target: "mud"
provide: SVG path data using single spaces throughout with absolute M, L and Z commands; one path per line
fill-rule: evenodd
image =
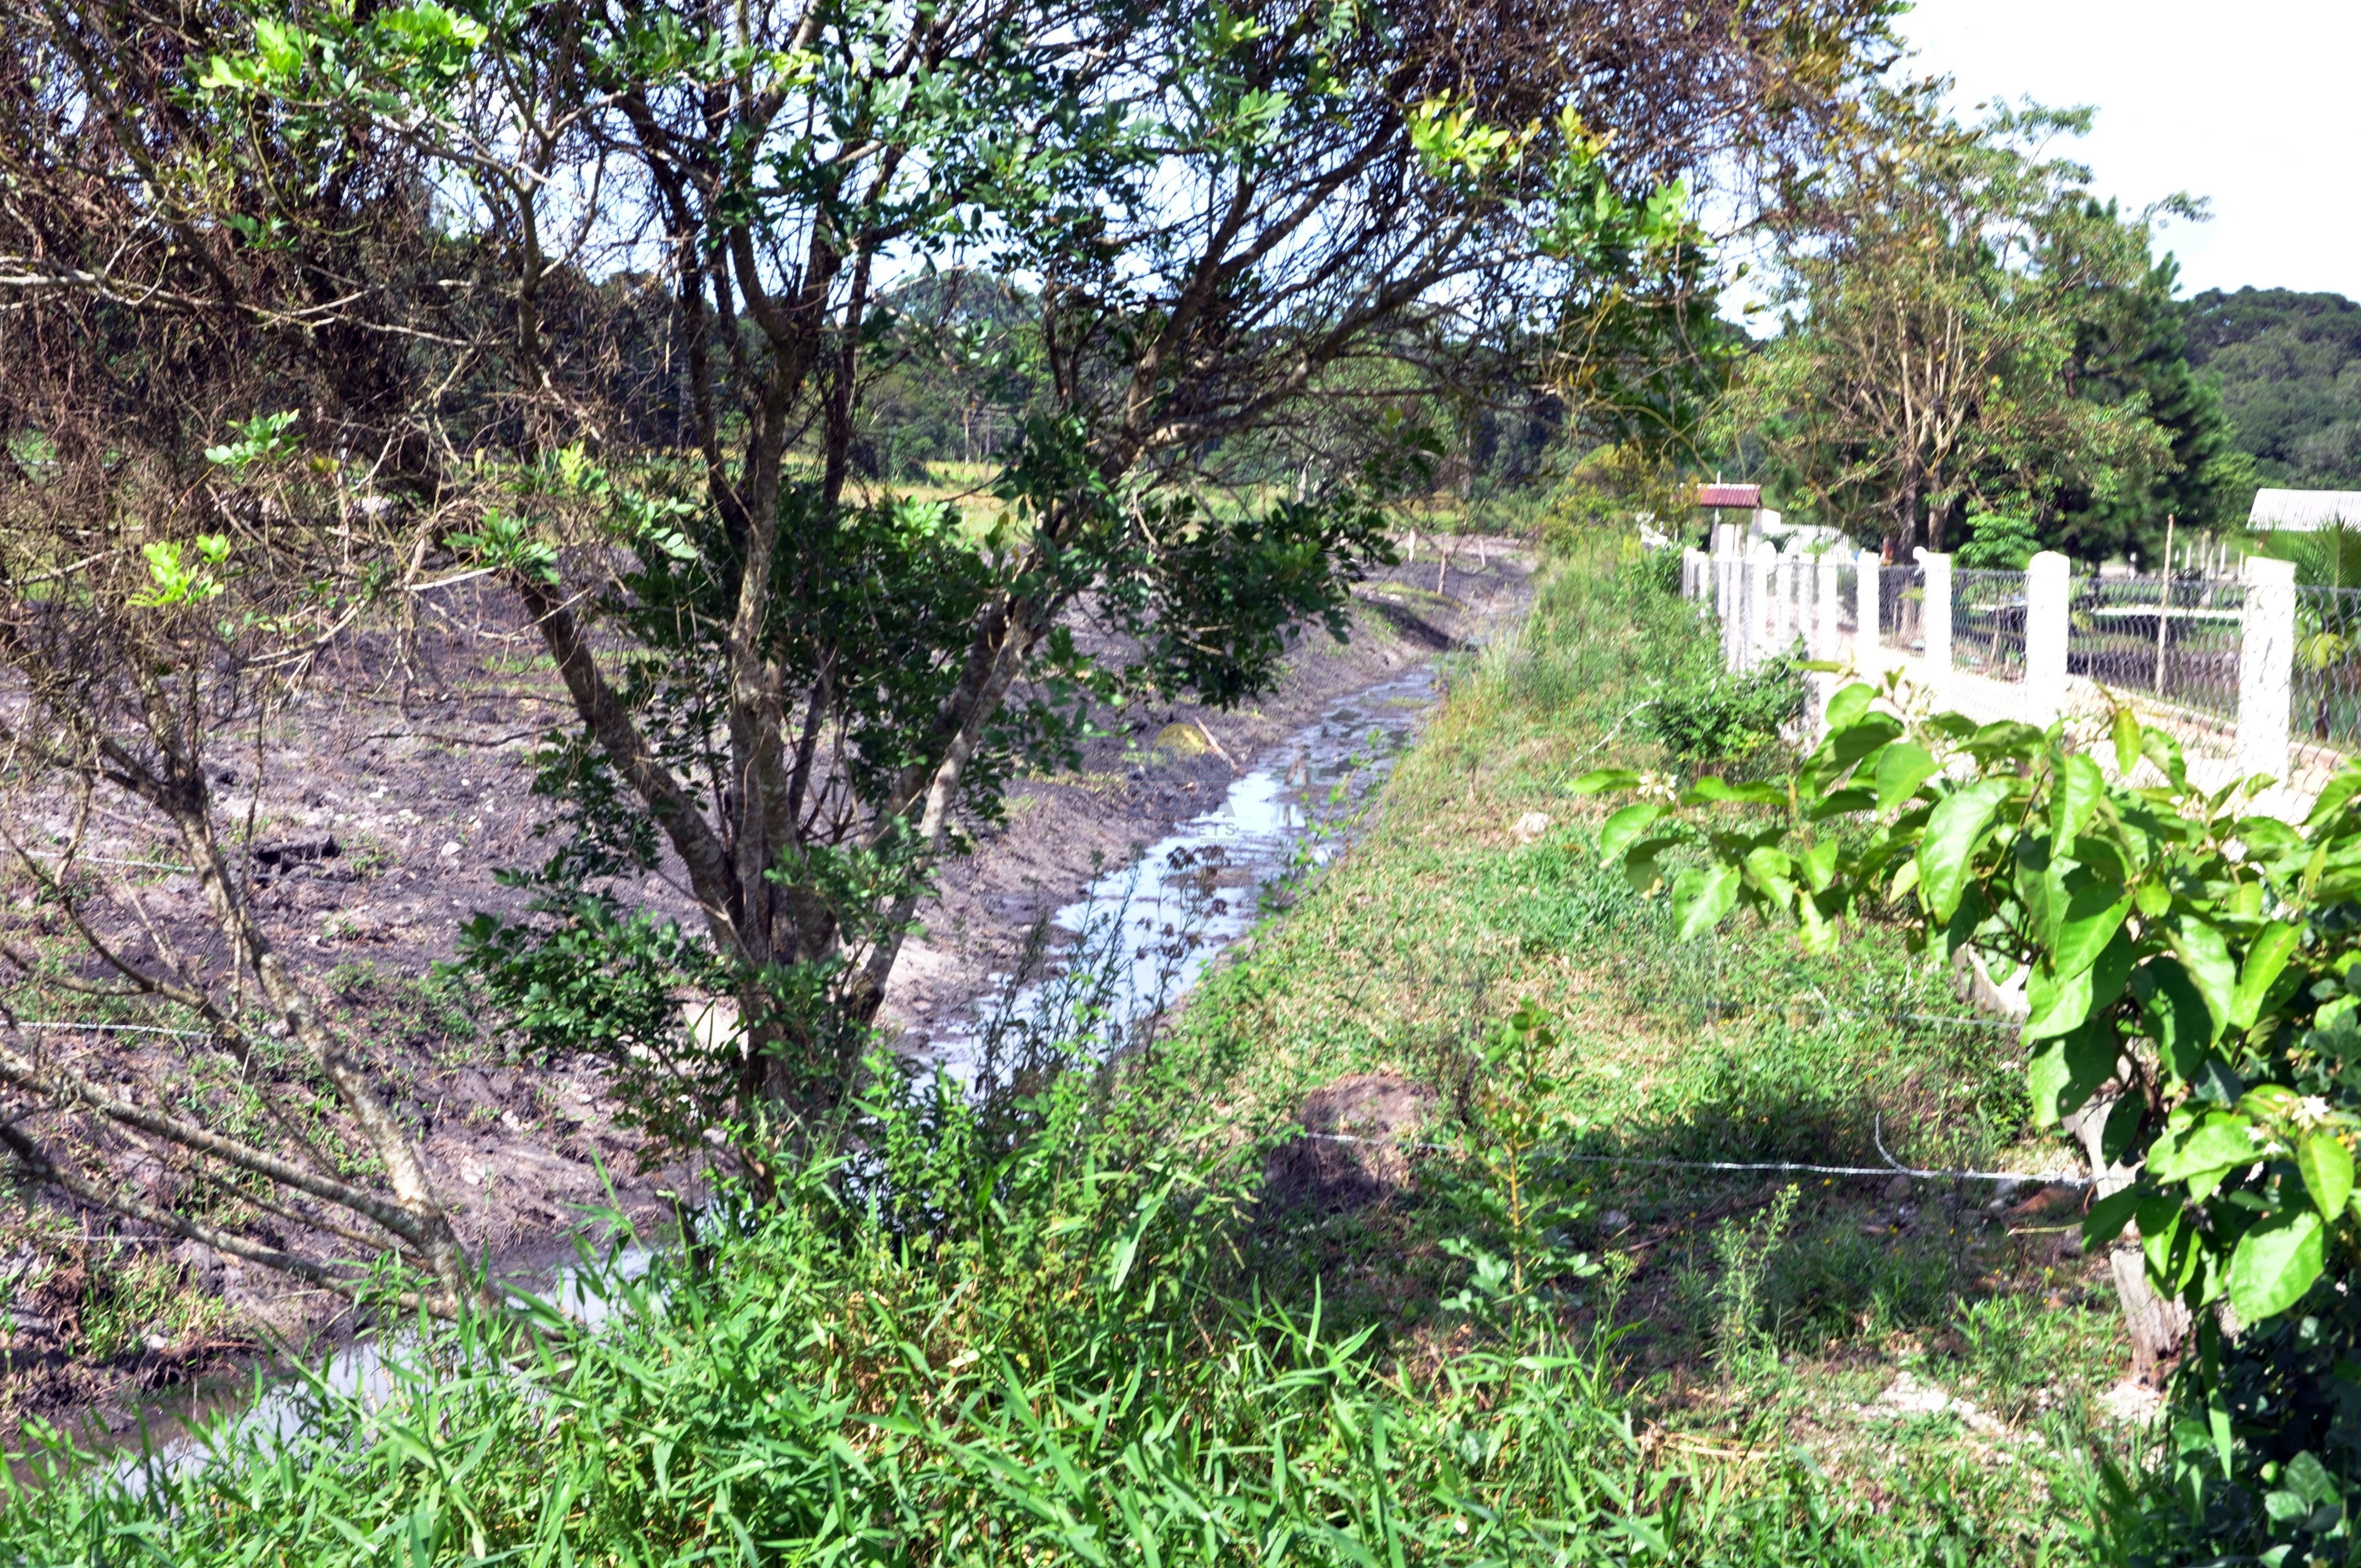
M 575 1238 L 603 1211 L 645 1236 L 663 1231 L 676 1192 L 696 1201 L 696 1168 L 639 1169 L 640 1140 L 619 1124 L 598 1058 L 532 1060 L 498 1030 L 478 1025 L 432 973 L 455 955 L 459 927 L 478 912 L 520 914 L 528 895 L 495 875 L 544 859 L 553 804 L 531 795 L 533 742 L 572 715 L 531 633 L 491 601 L 437 607 L 419 637 L 357 640 L 318 670 L 291 712 L 266 734 L 215 738 L 223 815 L 255 823 L 254 884 L 268 933 L 291 962 L 321 977 L 381 1067 L 398 1108 L 420 1131 L 432 1180 L 451 1204 L 464 1241 L 506 1277 L 530 1278 L 571 1255 Z M 1463 543 L 1445 564 L 1424 540 L 1420 558 L 1363 585 L 1348 644 L 1312 630 L 1292 652 L 1279 688 L 1235 712 L 1168 705 L 1115 715 L 1071 773 L 1016 782 L 1003 821 L 981 832 L 975 854 L 952 865 L 892 976 L 884 1022 L 914 1049 L 970 1017 L 1043 916 L 1077 898 L 1096 876 L 1205 810 L 1270 748 L 1338 702 L 1455 648 L 1495 638 L 1522 617 L 1531 557 L 1503 542 Z M 188 1245 L 172 1250 L 190 1287 L 227 1301 L 235 1327 L 174 1343 L 153 1337 L 105 1365 L 60 1354 L 69 1328 L 20 1299 L 15 1328 L 0 1338 L 0 1424 L 70 1411 L 119 1433 L 143 1417 L 148 1389 L 236 1376 L 262 1343 L 300 1346 L 343 1338 L 350 1324 L 329 1304 L 262 1270 Z M 201 963 L 213 960 L 192 876 L 140 872 L 148 916 Z M 170 1041 L 116 1034 L 82 1038 L 118 1081 L 162 1070 Z M 623 893 L 660 914 L 692 921 L 693 906 L 677 879 L 662 872 Z M 64 934 L 18 887 L 0 920 L 11 938 Z M 148 863 L 170 859 L 127 828 L 85 851 Z M 181 1180 L 161 1168 L 148 1173 L 156 1201 L 183 1196 Z M 34 841 L 66 832 L 63 815 L 23 825 Z M 107 1240 L 130 1234 L 96 1216 L 80 1216 Z

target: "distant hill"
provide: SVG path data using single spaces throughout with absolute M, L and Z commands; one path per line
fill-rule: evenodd
M 2183 302 L 2188 357 L 2193 367 L 2217 378 L 2237 446 L 2253 455 L 2263 482 L 2301 488 L 2361 488 L 2361 304 L 2339 295 L 2247 287 L 2233 292 L 2208 290 Z

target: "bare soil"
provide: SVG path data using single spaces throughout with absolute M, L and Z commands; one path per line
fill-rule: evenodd
M 576 1237 L 610 1208 L 642 1235 L 663 1231 L 676 1194 L 696 1201 L 697 1169 L 640 1169 L 641 1141 L 616 1119 L 598 1058 L 529 1060 L 496 1025 L 470 1018 L 464 993 L 433 977 L 455 954 L 458 927 L 478 912 L 521 914 L 528 894 L 497 881 L 498 872 L 544 859 L 553 803 L 532 795 L 533 741 L 572 714 L 533 633 L 490 602 L 434 608 L 417 636 L 357 641 L 319 670 L 291 712 L 269 733 L 215 739 L 221 807 L 254 824 L 256 900 L 272 939 L 293 963 L 323 977 L 388 1077 L 400 1110 L 419 1127 L 432 1179 L 452 1206 L 464 1240 L 509 1276 L 528 1277 L 571 1255 Z M 953 864 L 892 977 L 885 1022 L 914 1040 L 973 1005 L 1045 913 L 1077 898 L 1095 874 L 1219 801 L 1231 778 L 1331 705 L 1452 648 L 1487 640 L 1520 620 L 1529 599 L 1530 554 L 1500 541 L 1462 542 L 1445 563 L 1427 540 L 1419 558 L 1364 584 L 1347 644 L 1312 630 L 1292 652 L 1278 689 L 1235 711 L 1175 705 L 1114 715 L 1073 773 L 1016 783 L 1002 822 L 981 830 L 975 854 Z M 302 1345 L 349 1329 L 332 1301 L 192 1244 L 173 1249 L 188 1286 L 229 1305 L 228 1327 L 170 1341 L 152 1335 L 103 1364 L 65 1353 L 76 1327 L 69 1300 L 128 1231 L 85 1214 L 85 1277 L 18 1288 L 12 1328 L 0 1334 L 0 1425 L 76 1411 L 118 1431 L 131 1425 L 146 1390 L 231 1373 L 266 1342 Z M 165 872 L 139 888 L 150 919 L 196 957 L 210 958 L 193 877 Z M 92 1062 L 118 1082 L 164 1071 L 170 1041 L 119 1034 L 82 1036 Z M 184 1180 L 96 1128 L 79 1134 L 163 1203 L 188 1197 Z M 15 887 L 0 923 L 10 940 L 65 937 L 63 925 Z M 661 872 L 630 893 L 657 914 L 692 921 L 693 906 L 678 880 Z M 85 851 L 135 861 L 170 859 L 127 825 Z M 1171 724 L 1191 725 L 1210 742 L 1198 755 L 1150 743 Z M 58 819 L 21 825 L 37 842 L 69 827 Z

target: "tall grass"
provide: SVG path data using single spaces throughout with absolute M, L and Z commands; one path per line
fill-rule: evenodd
M 1595 1167 L 1551 1162 L 1549 1146 L 1726 1150 L 1850 1136 L 1851 1095 L 1931 1059 L 1883 1036 L 1785 1029 L 1675 1059 L 1598 1012 L 1579 977 L 1657 948 L 1644 906 L 1596 869 L 1573 831 L 1519 847 L 1505 823 L 1617 740 L 1619 719 L 1694 650 L 1695 630 L 1678 602 L 1579 565 L 1550 575 L 1524 639 L 1457 673 L 1448 702 L 1395 779 L 1376 834 L 1209 992 L 1179 1035 L 1105 1067 L 1072 1058 L 992 1102 L 882 1069 L 843 1129 L 839 1157 L 815 1163 L 775 1205 L 716 1211 L 642 1277 L 588 1257 L 583 1283 L 607 1307 L 594 1333 L 549 1310 L 420 1332 L 382 1398 L 311 1390 L 312 1420 L 291 1439 L 221 1427 L 203 1451 L 126 1475 L 60 1443 L 36 1455 L 0 1510 L 0 1563 L 336 1564 L 1855 1564 L 2044 1561 L 2081 1550 L 2058 1520 L 2085 1469 L 2015 1454 L 1995 1472 L 1953 1446 L 1905 1445 L 1885 1492 L 1828 1467 L 1783 1377 L 1781 1314 L 1804 1309 L 1763 1229 L 1743 1301 L 1711 1292 L 1758 1406 L 1704 1433 L 1663 1406 L 1632 1359 L 1652 1307 L 1620 1305 L 1637 1259 L 1610 1259 L 1605 1202 L 1670 1212 L 1678 1193 L 1599 1187 Z M 1412 1192 L 1368 1214 L 1288 1211 L 1260 1188 L 1265 1156 L 1304 1083 L 1371 1065 L 1422 1073 L 1463 1109 L 1444 1113 Z M 1897 981 L 1874 952 L 1812 981 L 1830 996 Z M 1499 1023 L 1528 991 L 1566 1023 L 1559 1033 Z M 2041 1368 L 1986 1352 L 1993 1378 L 2022 1390 Z M 1749 981 L 1779 996 L 1793 972 Z
M 0 1556 L 24 1563 L 1472 1563 L 1858 1562 L 1805 1484 L 1741 1487 L 1651 1455 L 1612 1385 L 1610 1332 L 1572 1332 L 1533 1299 L 1499 1299 L 1469 1321 L 1466 1344 L 1424 1365 L 1385 1355 L 1373 1328 L 1336 1333 L 1317 1299 L 1275 1299 L 1239 1274 L 1234 1241 L 1251 1163 L 1163 1122 L 1170 1075 L 1115 1093 L 1078 1074 L 1033 1100 L 1015 1144 L 986 1148 L 972 1105 L 932 1088 L 880 1091 L 868 1104 L 866 1201 L 819 1168 L 783 1204 L 731 1222 L 638 1279 L 593 1263 L 586 1280 L 612 1313 L 597 1334 L 541 1310 L 527 1323 L 466 1322 L 397 1360 L 393 1392 L 373 1402 L 314 1388 L 308 1430 L 288 1441 L 219 1431 L 203 1456 L 123 1478 L 59 1448 L 37 1489 L 10 1486 Z

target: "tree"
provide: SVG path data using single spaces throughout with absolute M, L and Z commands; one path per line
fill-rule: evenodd
M 1323 8 L 1129 13 L 1101 47 L 1129 60 L 1039 114 L 1025 156 L 937 206 L 1005 273 L 1034 279 L 1040 408 L 996 486 L 1005 520 L 962 538 L 940 511 L 847 508 L 830 444 L 816 487 L 782 491 L 776 535 L 697 532 L 677 561 L 646 550 L 622 587 L 634 640 L 665 660 L 639 698 L 615 693 L 564 619 L 558 583 L 509 568 L 566 669 L 590 730 L 566 789 L 660 828 L 688 868 L 748 1034 L 686 1088 L 704 1118 L 756 1103 L 796 1118 L 825 1111 L 848 1080 L 924 883 L 961 822 L 990 816 L 1010 768 L 1061 754 L 1088 700 L 1144 689 L 1234 702 L 1268 681 L 1289 630 L 1309 618 L 1339 630 L 1345 586 L 1384 547 L 1376 500 L 1423 479 L 1424 443 L 1402 404 L 1441 389 L 1471 350 L 1530 335 L 1575 289 L 1642 294 L 1695 249 L 1678 202 L 1653 193 L 1684 169 L 1741 144 L 1774 161 L 1804 146 L 1846 57 L 1792 53 L 1788 30 L 1812 17 L 1847 38 L 1874 31 L 1873 7 L 1730 7 L 1710 28 L 1668 5 L 1607 13 L 1574 4 L 1536 12 L 1470 5 L 1379 19 Z M 1202 502 L 1201 485 L 1268 460 L 1268 432 L 1310 422 L 1364 439 L 1279 501 Z M 823 405 L 838 431 L 862 348 L 848 302 Z M 533 976 L 548 945 L 532 934 L 483 932 L 495 971 Z M 695 710 L 713 727 L 649 768 L 649 729 Z M 702 821 L 679 809 L 686 778 L 729 781 Z M 1075 624 L 1091 620 L 1126 653 L 1114 663 L 1083 654 Z M 1358 407 L 1378 417 L 1324 421 L 1310 411 Z M 667 252 L 733 248 L 685 235 Z M 618 968 L 591 943 L 570 961 Z M 834 217 L 809 232 L 862 232 Z
M 1431 394 L 1465 348 L 1540 338 L 1573 299 L 1660 296 L 1695 246 L 1674 181 L 1747 155 L 1773 171 L 1807 156 L 1886 9 L 1871 0 L 1406 8 L 960 0 L 939 5 L 405 5 L 119 0 L 0 16 L 0 258 L 9 662 L 32 700 L 10 734 L 27 801 L 138 814 L 158 845 L 216 867 L 203 954 L 124 951 L 144 920 L 137 890 L 76 854 L 48 880 L 90 948 L 204 1036 L 147 1088 L 94 1099 L 77 1085 L 128 1069 L 21 1055 L 9 1116 L 75 1106 L 246 1184 L 217 1245 L 348 1286 L 388 1242 L 434 1277 L 443 1310 L 475 1288 L 353 1025 L 260 933 L 215 751 L 269 716 L 316 651 L 460 579 L 499 583 L 537 628 L 575 708 L 543 755 L 571 822 L 536 881 L 546 918 L 475 928 L 477 956 L 527 1023 L 609 1047 L 653 1133 L 690 1140 L 723 1124 L 757 1184 L 826 1134 L 929 872 L 994 805 L 1012 769 L 1068 755 L 1093 702 L 1145 687 L 1233 701 L 1267 683 L 1301 625 L 1337 628 L 1353 576 L 1385 552 L 1382 501 L 1423 478 L 1415 422 L 1370 418 L 1367 444 L 1297 496 L 1210 499 L 1199 480 L 1312 402 L 1357 400 L 1383 360 Z M 928 334 L 1027 415 L 980 507 L 914 502 L 852 487 L 873 374 Z M 188 1098 L 202 1057 L 269 1062 L 330 1107 L 271 1149 L 221 1141 L 256 1105 Z M 25 1173 L 169 1228 L 181 1217 L 126 1198 L 11 1118 L 6 1135 Z M 694 893 L 700 929 L 658 927 L 615 894 L 614 875 L 653 864 Z M 979 342 L 939 278 L 1024 278 Z M 735 998 L 741 1032 L 703 1041 L 680 1025 L 683 984 Z M 264 1244 L 278 1213 L 344 1262 Z
M 2090 291 L 2081 310 L 2070 385 L 2077 396 L 2101 403 L 2137 402 L 2169 444 L 2169 460 L 2157 466 L 2145 488 L 2117 488 L 2108 496 L 2079 478 L 2059 487 L 2048 543 L 2092 561 L 2136 554 L 2159 562 L 2169 519 L 2185 528 L 2215 529 L 2242 526 L 2253 496 L 2252 465 L 2236 453 L 2218 388 L 2192 368 L 2182 313 L 2174 301 L 2179 266 L 2169 255 L 2138 270 L 2147 250 L 2147 224 L 2124 225 L 2111 203 L 2087 206 L 2085 227 L 2118 243 L 2137 242 L 2141 257 L 2084 270 L 2095 276 L 2137 275 L 2130 285 L 2103 284 Z M 2073 265 L 2063 258 L 2047 263 L 2053 272 Z
M 2287 1409 L 2350 1350 L 2354 1316 L 2343 1300 L 2361 1223 L 2354 1166 L 2361 1118 L 2361 770 L 2348 768 L 2324 787 L 2301 828 L 2249 812 L 2269 778 L 2235 781 L 2210 794 L 2191 787 L 2177 741 L 2120 709 L 2105 741 L 2086 748 L 2070 730 L 1933 713 L 1895 677 L 1839 691 L 1828 703 L 1826 737 L 1787 778 L 1736 784 L 1710 775 L 1620 808 L 1600 828 L 1599 847 L 1643 893 L 1665 890 L 1685 940 L 1742 910 L 1795 927 L 1809 948 L 1828 951 L 1851 919 L 1896 920 L 1915 948 L 1972 952 L 1996 972 L 2027 974 L 2026 1085 L 2037 1125 L 2075 1129 L 2095 1184 L 2081 1234 L 2092 1247 L 2117 1242 L 2111 1260 L 2141 1362 L 2151 1364 L 2194 1328 L 2201 1353 L 2180 1363 L 2197 1443 L 2184 1453 L 2184 1477 L 2202 1516 L 2224 1480 L 2244 1488 L 2267 1542 L 2342 1524 L 2268 1491 L 2305 1442 Z M 2236 1430 L 2224 1365 L 2225 1305 L 2251 1349 Z M 1633 790 L 1640 776 L 1610 769 L 1577 780 L 1578 790 Z
M 2128 225 L 2085 197 L 2086 169 L 2038 156 L 2045 139 L 2085 128 L 2088 112 L 1999 109 L 1981 126 L 1964 126 L 1932 109 L 1938 82 L 1873 93 L 1858 142 L 1827 179 L 1797 193 L 1784 236 L 1787 313 L 1781 334 L 1755 359 L 1729 422 L 1763 443 L 1773 466 L 1835 520 L 1870 519 L 1900 559 L 1920 543 L 1940 550 L 1953 522 L 1973 509 L 2027 512 L 2048 534 L 2068 486 L 2092 506 L 2144 495 L 2172 463 L 2169 441 L 2149 413 L 2145 389 L 2088 396 L 2076 354 L 2092 305 L 2147 279 L 2147 217 Z

